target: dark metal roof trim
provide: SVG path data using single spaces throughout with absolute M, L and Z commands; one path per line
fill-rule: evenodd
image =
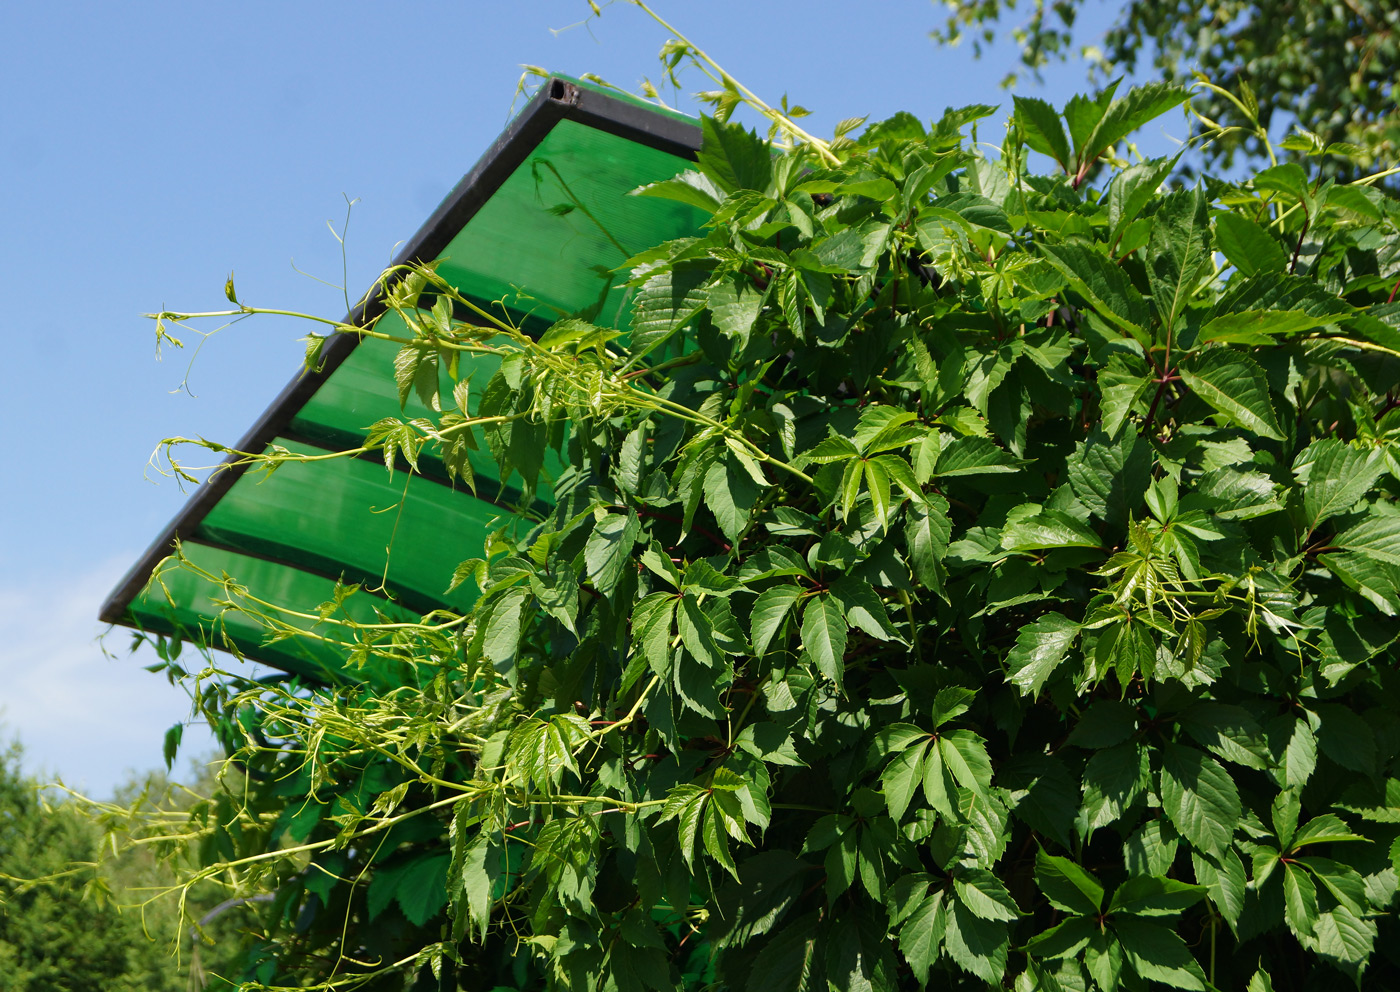
M 552 76 L 518 114 L 474 167 L 464 176 L 393 261 L 393 266 L 437 258 L 451 241 L 560 121 L 571 120 L 680 157 L 693 159 L 701 145 L 701 129 L 662 112 L 654 111 Z M 104 623 L 122 623 L 133 600 L 143 591 L 156 565 L 167 556 L 175 543 L 193 536 L 203 519 L 247 469 L 233 463 L 232 456 L 209 477 L 117 585 L 102 606 L 99 616 Z M 278 435 L 284 433 L 290 421 L 359 343 L 360 337 L 347 333 L 332 334 L 323 348 L 321 367 L 296 375 L 238 443 L 239 451 L 261 451 Z M 345 323 L 361 326 L 384 312 L 383 296 L 389 285 L 380 282 L 346 318 Z

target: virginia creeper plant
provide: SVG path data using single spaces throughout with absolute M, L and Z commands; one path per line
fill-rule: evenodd
M 715 66 L 715 107 L 695 170 L 634 192 L 694 204 L 711 216 L 703 231 L 644 251 L 619 267 L 635 288 L 629 334 L 569 317 L 536 338 L 460 298 L 428 265 L 388 274 L 390 308 L 409 330 L 389 376 L 440 414 L 375 424 L 366 447 L 469 471 L 466 446 L 482 444 L 529 495 L 550 447 L 566 467 L 549 481 L 558 501 L 519 539 L 502 532 L 443 581 L 480 590 L 470 614 L 430 613 L 418 623 L 353 624 L 328 602 L 314 628 L 216 574 L 224 607 L 259 619 L 274 638 L 349 626 L 365 674 L 392 661 L 403 684 L 202 681 L 202 705 L 234 749 L 243 787 L 200 806 L 185 828 L 151 828 L 149 841 L 198 853 L 200 870 L 238 893 L 272 892 L 243 987 L 798 992 L 952 989 L 1074 990 L 1395 988 L 1400 982 L 1396 865 L 1400 855 L 1400 680 L 1392 659 L 1400 601 L 1400 206 L 1365 181 L 1340 186 L 1293 162 L 1242 180 L 1169 189 L 1173 160 L 1122 161 L 1115 152 L 1133 130 L 1188 101 L 1187 91 L 1162 85 L 1050 104 L 1017 98 L 1006 144 L 990 157 L 964 134 L 993 107 L 952 109 L 930 124 L 908 113 L 819 142 L 765 103 L 781 148 L 727 120 L 751 96 Z M 175 641 L 160 641 L 169 672 L 194 679 Z M 297 455 L 272 450 L 241 455 L 270 469 Z M 331 331 L 389 337 L 375 325 Z

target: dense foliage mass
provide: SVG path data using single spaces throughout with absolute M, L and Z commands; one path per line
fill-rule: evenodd
M 394 275 L 391 303 L 411 331 L 390 374 L 441 414 L 375 426 L 388 462 L 436 457 L 463 470 L 465 445 L 483 443 L 530 499 L 549 449 L 564 463 L 524 539 L 503 532 L 451 579 L 481 590 L 470 616 L 430 615 L 419 625 L 353 625 L 329 602 L 322 622 L 352 627 L 366 674 L 391 661 L 411 674 L 402 688 L 246 683 L 205 696 L 249 771 L 248 783 L 199 811 L 204 874 L 276 896 L 245 978 L 263 985 L 631 991 L 716 987 L 771 992 L 932 988 L 1054 990 L 1395 988 L 1400 980 L 1395 908 L 1400 847 L 1400 683 L 1389 650 L 1399 631 L 1400 208 L 1365 182 L 1342 186 L 1287 163 L 1243 181 L 1161 191 L 1173 162 L 1118 163 L 1091 183 L 1088 170 L 1136 128 L 1186 100 L 1184 90 L 1155 86 L 1064 107 L 1020 99 L 1001 156 L 985 158 L 963 132 L 992 108 L 952 110 L 930 126 L 905 113 L 836 141 L 778 150 L 738 126 L 710 119 L 696 170 L 637 192 L 696 204 L 712 217 L 704 232 L 648 250 L 625 264 L 636 290 L 630 336 L 571 317 L 535 339 L 477 310 L 422 268 Z M 295 630 L 225 580 L 224 600 L 290 637 Z M 1059 163 L 1050 176 L 1027 172 L 1028 148 Z M 248 452 L 272 468 L 291 453 Z
M 1255 115 L 1276 135 L 1294 122 L 1316 135 L 1321 146 L 1344 142 L 1355 147 L 1327 164 L 1330 169 L 1348 170 L 1377 161 L 1394 160 L 1400 145 L 1395 66 L 1400 58 L 1400 7 L 1390 0 L 1347 0 L 1339 3 L 1290 0 L 1182 0 L 1170 3 L 1128 0 L 1103 39 L 1079 37 L 1078 42 L 1098 46 L 1094 66 L 1110 76 L 1145 71 L 1171 82 L 1186 82 L 1199 71 L 1223 88 L 1200 96 L 1197 110 L 1211 121 L 1235 129 L 1204 147 L 1205 160 L 1217 166 L 1230 166 L 1239 152 L 1262 159 L 1265 150 L 1250 126 Z M 999 23 L 1024 13 L 1026 20 L 1009 31 L 1021 49 L 1021 62 L 1034 73 L 1049 61 L 1068 58 L 1076 52 L 1074 22 L 1084 7 L 1081 0 L 1038 1 L 1022 9 L 1017 0 L 942 0 L 950 13 L 934 38 L 953 43 L 970 34 L 978 51 L 997 36 Z M 1298 150 L 1308 151 L 1311 139 L 1303 139 Z

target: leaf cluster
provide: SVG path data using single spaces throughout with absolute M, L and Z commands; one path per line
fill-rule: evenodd
M 1089 166 L 1186 93 L 1155 87 L 1054 108 L 1018 99 L 1012 136 L 996 160 L 970 149 L 962 131 L 993 108 L 952 109 L 931 125 L 902 113 L 827 151 L 780 151 L 737 125 L 709 119 L 696 169 L 634 192 L 693 204 L 711 217 L 702 232 L 643 251 L 621 267 L 635 291 L 627 333 L 568 317 L 536 339 L 513 327 L 461 322 L 431 270 L 417 271 L 390 299 L 409 331 L 394 372 L 403 399 L 418 390 L 432 418 L 375 427 L 387 461 L 453 457 L 454 438 L 471 436 L 530 507 L 451 578 L 479 593 L 470 614 L 353 627 L 363 683 L 212 688 L 207 699 L 252 776 L 247 804 L 208 815 L 209 865 L 275 888 L 258 982 L 426 988 L 866 990 L 922 987 L 1074 990 L 1390 988 L 1400 829 L 1400 684 L 1389 661 L 1400 611 L 1399 205 L 1367 184 L 1342 185 L 1287 163 L 1247 179 L 1163 192 L 1169 161 L 1114 165 L 1096 186 Z M 1029 174 L 1027 150 L 1050 154 L 1056 174 Z M 260 612 L 276 638 L 306 636 Z

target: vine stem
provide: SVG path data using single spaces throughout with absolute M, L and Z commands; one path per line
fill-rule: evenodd
M 753 457 L 791 474 L 809 484 L 813 484 L 813 478 L 794 466 L 770 455 L 757 446 L 741 433 L 728 426 L 681 405 L 628 385 L 627 389 L 630 394 L 648 404 L 654 409 L 715 429 L 728 438 L 732 438 L 745 447 Z
M 786 115 L 773 108 L 733 77 L 697 45 L 654 11 L 642 0 L 626 0 L 639 8 L 688 47 L 692 56 L 718 74 L 721 83 L 739 93 L 750 106 L 795 138 L 810 145 L 828 165 L 839 166 L 842 160 L 832 151 L 829 143 L 808 133 Z
M 660 676 L 653 676 L 636 701 L 625 716 L 620 720 L 602 729 L 594 735 L 594 740 L 600 741 L 606 734 L 629 726 L 634 720 L 650 694 L 659 684 Z

